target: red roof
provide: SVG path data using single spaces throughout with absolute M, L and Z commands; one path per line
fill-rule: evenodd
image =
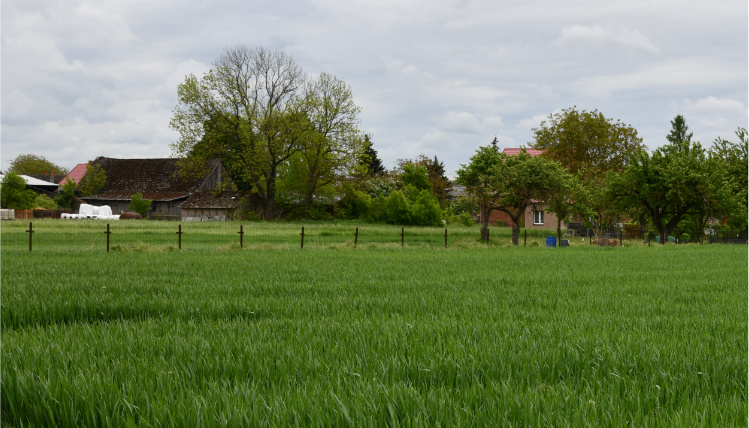
M 517 155 L 523 150 L 520 148 L 506 148 L 503 150 L 503 154 L 504 153 L 511 156 Z M 543 154 L 546 151 L 542 149 L 538 149 L 526 148 L 526 152 L 531 156 L 535 156 Z
M 79 164 L 68 173 L 65 178 L 64 178 L 57 184 L 61 185 L 65 184 L 66 180 L 69 178 L 77 184 L 86 173 L 86 168 L 88 164 Z

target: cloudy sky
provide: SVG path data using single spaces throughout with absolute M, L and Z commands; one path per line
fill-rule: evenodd
M 624 1 L 550 0 L 278 0 L 272 1 L 148 0 L 3 0 L 1 8 L 1 120 L 0 170 L 19 154 L 34 153 L 68 168 L 98 157 L 167 157 L 178 134 L 167 126 L 176 102 L 176 87 L 189 72 L 200 76 L 227 47 L 242 45 L 286 50 L 310 74 L 326 72 L 348 82 L 362 111 L 360 129 L 373 135 L 374 146 L 387 168 L 393 167 L 397 158 L 413 158 L 422 153 L 443 160 L 449 176 L 479 148 L 497 136 L 501 147 L 515 147 L 532 142 L 533 128 L 552 113 L 571 107 L 598 111 L 635 127 L 650 150 L 665 143 L 672 117 L 683 114 L 695 139 L 709 146 L 717 136 L 732 139 L 737 127 L 747 127 L 748 69 L 747 0 L 634 0 Z

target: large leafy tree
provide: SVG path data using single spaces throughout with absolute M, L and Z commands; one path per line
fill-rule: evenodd
M 495 195 L 493 184 L 494 167 L 504 160 L 496 144 L 488 146 L 483 146 L 479 147 L 474 155 L 470 158 L 470 162 L 466 165 L 462 164 L 457 173 L 457 182 L 465 186 L 467 192 L 475 198 L 479 206 L 479 209 L 483 216 L 483 223 L 481 231 L 483 241 L 488 239 L 488 227 L 490 215 L 495 208 L 493 203 Z
M 716 139 L 709 152 L 710 157 L 716 169 L 724 172 L 730 188 L 730 192 L 734 197 L 724 208 L 729 226 L 738 231 L 747 231 L 747 212 L 749 189 L 749 162 L 747 154 L 749 150 L 749 136 L 746 129 L 740 127 L 735 134 L 739 142 L 734 142 L 721 138 Z
M 632 162 L 623 174 L 610 180 L 609 185 L 614 196 L 622 205 L 641 213 L 643 217 L 653 224 L 661 238 L 663 244 L 681 221 L 690 216 L 705 217 L 726 203 L 724 199 L 732 197 L 726 186 L 727 182 L 721 171 L 712 168 L 706 153 L 699 143 L 691 143 L 687 141 L 678 141 L 656 149 L 651 155 L 643 151 L 632 158 Z
M 501 161 L 493 167 L 491 185 L 495 193 L 492 203 L 497 210 L 505 212 L 512 219 L 512 241 L 514 245 L 518 245 L 520 225 L 519 220 L 528 207 L 538 208 L 536 204 L 551 200 L 554 195 L 566 192 L 569 175 L 563 166 L 557 162 L 540 156 L 532 156 L 523 151 L 517 155 L 510 156 L 501 154 Z
M 8 171 L 19 175 L 36 175 L 49 173 L 52 169 L 55 173 L 66 174 L 69 172 L 66 168 L 60 166 L 46 159 L 45 157 L 32 154 L 21 154 L 11 161 Z
M 357 161 L 363 155 L 365 146 L 357 126 L 360 109 L 354 102 L 351 90 L 344 82 L 324 72 L 316 81 L 311 82 L 305 100 L 309 124 L 302 127 L 308 130 L 300 141 L 298 147 L 300 162 L 296 163 L 297 175 L 301 180 L 298 187 L 302 192 L 304 206 L 308 210 L 312 205 L 314 196 L 319 190 L 335 184 L 337 180 L 350 174 L 361 175 L 365 173 Z
M 568 222 L 573 219 L 575 215 L 585 213 L 589 202 L 588 195 L 581 183 L 580 178 L 575 175 L 567 174 L 567 179 L 562 182 L 556 191 L 552 193 L 549 199 L 545 201 L 548 210 L 556 214 L 557 220 L 557 236 L 558 242 L 561 242 L 561 226 L 562 222 Z
M 627 164 L 629 157 L 637 153 L 645 148 L 635 129 L 617 120 L 609 119 L 596 110 L 590 112 L 572 107 L 551 115 L 537 127 L 533 129 L 535 138 L 533 148 L 546 150 L 544 155 L 559 162 L 574 174 L 579 174 L 584 181 L 592 177 L 602 178 L 610 171 L 622 171 Z
M 621 173 L 627 166 L 631 157 L 645 149 L 641 139 L 634 128 L 617 120 L 607 118 L 599 111 L 579 111 L 575 106 L 551 115 L 537 127 L 533 129 L 535 138 L 534 148 L 544 150 L 544 156 L 559 162 L 578 178 L 579 186 L 576 199 L 576 210 L 590 220 L 590 225 L 598 236 L 603 229 L 608 228 L 619 219 L 621 211 L 611 200 L 611 193 L 606 187 L 608 175 Z
M 261 48 L 253 49 L 240 46 L 227 50 L 215 61 L 214 68 L 200 79 L 190 74 L 178 88 L 178 101 L 170 126 L 180 133 L 180 139 L 172 145 L 173 152 L 184 159 L 181 167 L 186 174 L 197 172 L 207 157 L 216 156 L 222 158 L 234 181 L 240 189 L 256 191 L 264 201 L 264 219 L 274 219 L 279 176 L 290 168 L 289 164 L 294 156 L 301 156 L 306 160 L 320 161 L 308 171 L 306 185 L 314 188 L 319 187 L 320 180 L 327 180 L 326 171 L 332 168 L 338 172 L 346 168 L 339 161 L 346 158 L 343 153 L 355 154 L 360 138 L 351 138 L 357 131 L 353 119 L 359 111 L 351 101 L 351 94 L 347 87 L 331 76 L 325 75 L 313 82 L 287 53 Z M 337 164 L 330 167 L 331 159 L 336 159 Z

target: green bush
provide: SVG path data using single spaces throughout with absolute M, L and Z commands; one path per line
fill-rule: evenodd
M 439 205 L 439 201 L 432 194 L 429 190 L 424 190 L 420 192 L 419 196 L 410 209 L 410 222 L 409 224 L 417 226 L 440 226 L 442 217 L 441 211 Z
M 58 206 L 54 200 L 45 195 L 39 194 L 34 200 L 32 204 L 32 208 L 41 208 L 49 210 L 53 210 L 58 208 Z
M 464 226 L 471 226 L 476 225 L 476 222 L 474 218 L 468 213 L 463 213 L 456 217 L 456 223 L 460 224 Z
M 377 222 L 383 221 L 385 212 L 387 205 L 387 199 L 382 196 L 377 196 L 372 199 L 369 206 L 369 211 L 367 217 L 370 221 Z
M 336 206 L 336 217 L 343 219 L 353 219 L 364 218 L 368 215 L 371 202 L 371 197 L 362 191 L 351 189 L 345 193 L 343 197 Z
M 382 220 L 390 224 L 396 224 L 405 225 L 410 224 L 410 208 L 404 194 L 400 191 L 393 191 L 386 199 L 385 209 L 383 213 Z
M 75 203 L 74 196 L 77 184 L 69 178 L 67 178 L 65 183 L 61 186 L 61 190 L 56 193 L 54 200 L 59 207 L 73 209 Z
M 133 195 L 132 194 L 130 203 L 127 207 L 140 214 L 145 218 L 151 210 L 152 200 L 150 199 L 144 199 L 142 193 L 137 193 Z

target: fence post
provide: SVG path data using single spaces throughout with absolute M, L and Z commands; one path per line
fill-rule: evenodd
M 243 248 L 243 236 L 244 234 L 243 229 L 243 225 L 240 225 L 240 231 L 238 233 L 240 236 L 240 248 Z
M 181 237 L 183 232 L 182 232 L 181 228 L 181 224 L 179 225 L 178 226 L 178 232 L 176 232 L 178 235 L 178 247 L 181 251 Z
M 110 252 L 110 233 L 111 235 L 110 228 L 110 224 L 107 224 L 107 229 L 105 233 L 107 237 L 106 242 L 106 249 L 107 253 Z
M 358 226 L 355 231 L 355 235 L 354 248 L 356 248 L 358 240 L 358 228 L 359 230 Z
M 527 229 L 524 229 L 524 246 L 528 245 L 527 244 Z
M 622 231 L 619 231 L 619 235 L 620 247 L 622 247 Z
M 31 253 L 32 249 L 32 234 L 34 233 L 33 228 L 32 222 L 29 223 L 29 228 L 26 232 L 30 233 L 29 234 L 29 250 Z
M 404 244 L 404 228 L 402 228 L 401 235 L 401 245 L 403 248 Z
M 302 226 L 302 230 L 300 236 L 301 234 L 301 249 L 303 249 L 304 245 L 304 226 Z

